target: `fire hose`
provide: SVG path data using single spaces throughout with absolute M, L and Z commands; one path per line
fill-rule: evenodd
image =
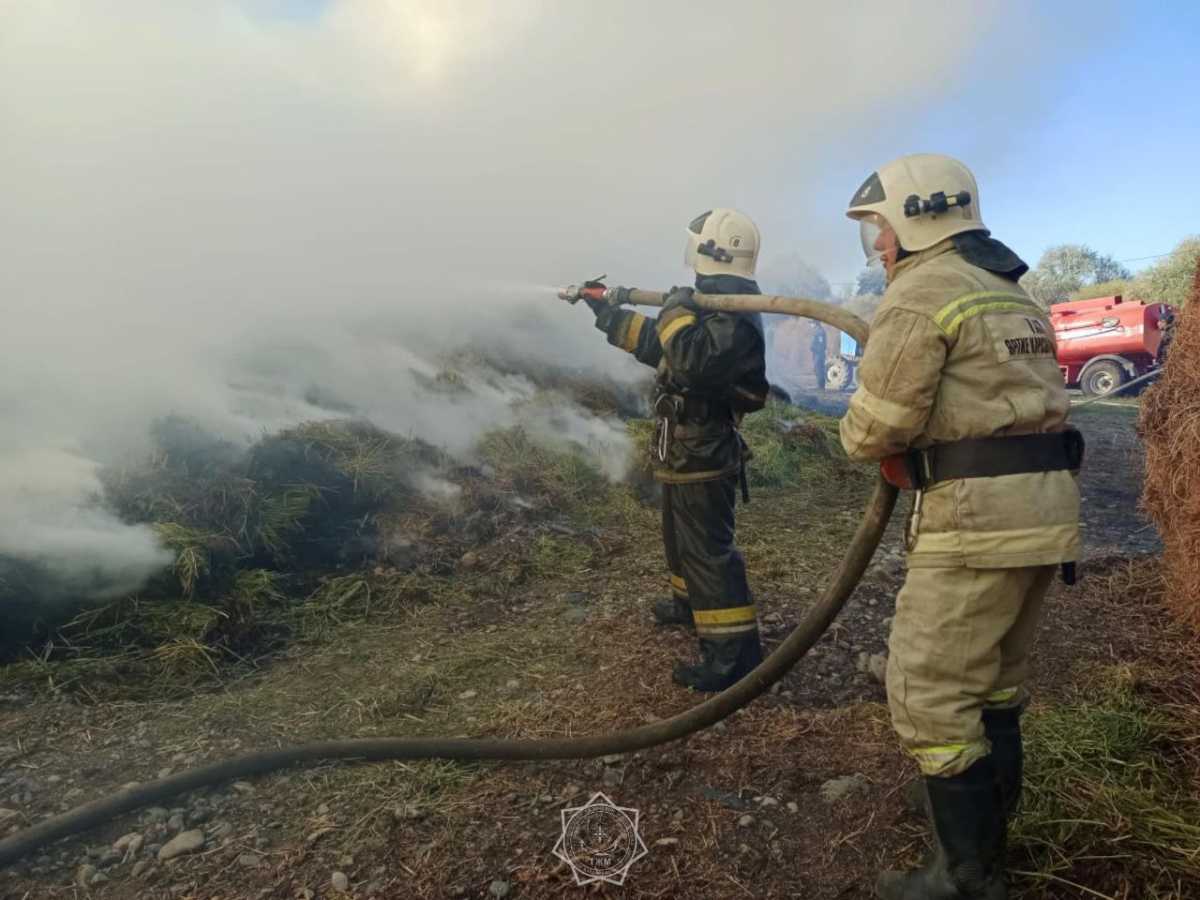
M 784 676 L 824 634 L 857 586 L 879 543 L 896 501 L 897 489 L 879 478 L 848 549 L 818 602 L 788 636 L 757 668 L 725 691 L 681 713 L 661 721 L 610 734 L 554 739 L 524 740 L 488 738 L 404 737 L 366 738 L 316 742 L 246 754 L 119 791 L 43 821 L 0 841 L 0 866 L 6 866 L 50 842 L 89 829 L 115 817 L 202 787 L 298 766 L 333 760 L 381 761 L 419 759 L 521 761 L 588 758 L 629 753 L 677 740 L 717 723 L 756 699 Z M 865 345 L 869 328 L 861 319 L 842 309 L 809 299 L 762 295 L 697 295 L 693 298 L 704 310 L 777 313 L 810 318 L 837 327 Z M 558 296 L 572 303 L 585 296 L 616 304 L 664 305 L 663 293 L 624 288 L 608 288 L 596 281 L 563 290 Z

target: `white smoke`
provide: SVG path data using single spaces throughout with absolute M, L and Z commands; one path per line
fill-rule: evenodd
M 160 547 L 153 532 L 147 527 L 126 525 L 95 503 L 102 489 L 95 462 L 63 450 L 6 453 L 0 473 L 0 545 L 6 554 L 51 570 L 59 590 L 103 599 L 138 589 L 147 574 L 170 563 L 174 556 Z
M 1031 57 L 1046 30 L 1039 5 L 927 4 L 892 22 L 863 6 L 786 2 L 743 4 L 697 0 L 592 3 L 496 0 L 12 0 L 0 3 L 0 230 L 3 376 L 0 380 L 0 553 L 51 563 L 73 573 L 104 571 L 106 589 L 124 589 L 164 561 L 148 534 L 99 511 L 95 469 L 144 450 L 149 422 L 175 412 L 242 444 L 273 428 L 329 413 L 329 397 L 386 427 L 462 451 L 483 430 L 527 417 L 531 386 L 519 378 L 468 375 L 468 391 L 451 399 L 420 389 L 445 351 L 472 343 L 553 365 L 630 377 L 638 366 L 605 343 L 584 309 L 564 307 L 542 285 L 609 273 L 614 282 L 661 288 L 686 277 L 680 265 L 683 223 L 713 205 L 739 205 L 757 218 L 768 246 L 823 263 L 854 253 L 836 207 L 816 208 L 836 152 L 853 173 L 834 178 L 843 197 L 878 160 L 859 144 L 885 129 L 897 143 L 886 154 L 908 150 L 908 124 L 886 117 L 943 95 L 977 73 L 981 59 Z M 575 408 L 537 414 L 542 426 L 606 450 L 620 430 Z

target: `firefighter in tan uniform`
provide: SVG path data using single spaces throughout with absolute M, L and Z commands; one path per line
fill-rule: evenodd
M 874 319 L 854 394 L 840 428 L 842 444 L 853 459 L 881 461 L 885 478 L 915 491 L 908 528 L 907 578 L 899 594 L 890 638 L 887 689 L 894 728 L 923 773 L 938 852 L 917 872 L 881 874 L 877 894 L 890 899 L 1005 898 L 1004 852 L 1007 821 L 1016 808 L 1021 786 L 1022 754 L 1019 717 L 1024 704 L 1029 650 L 1046 592 L 1058 565 L 1070 581 L 1080 551 L 1077 473 L 1084 452 L 1078 432 L 1067 427 L 1068 399 L 1056 360 L 1054 333 L 1045 314 L 1017 284 L 1027 265 L 988 232 L 980 218 L 978 188 L 969 169 L 949 157 L 919 154 L 898 159 L 872 174 L 853 197 L 847 215 L 861 223 L 865 250 L 885 265 L 888 287 Z

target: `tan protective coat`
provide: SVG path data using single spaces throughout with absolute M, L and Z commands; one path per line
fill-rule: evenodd
M 1017 284 L 974 266 L 961 257 L 950 239 L 900 261 L 872 325 L 872 338 L 859 370 L 859 386 L 841 423 L 841 438 L 848 455 L 857 460 L 876 460 L 904 450 L 964 439 L 1058 431 L 1065 426 L 1069 402 L 1056 360 L 1053 330 L 1045 314 Z M 982 568 L 1040 566 L 1075 560 L 1079 553 L 1079 495 L 1075 475 L 1065 471 L 947 481 L 926 491 L 908 560 L 909 567 L 964 566 Z
M 1018 706 L 1024 701 L 1029 647 L 1054 564 L 1079 558 L 1079 495 L 1075 476 L 1066 471 L 949 480 L 926 489 L 913 523 L 906 582 L 899 595 L 889 643 L 888 694 L 893 723 L 902 742 L 927 776 L 956 776 L 990 751 L 980 716 L 985 706 Z M 860 385 L 841 424 L 842 443 L 851 457 L 871 461 L 901 451 L 965 439 L 1059 431 L 1065 426 L 1069 403 L 1056 360 L 1053 332 L 1045 313 L 1013 282 L 970 264 L 948 239 L 899 262 L 875 319 L 860 371 Z

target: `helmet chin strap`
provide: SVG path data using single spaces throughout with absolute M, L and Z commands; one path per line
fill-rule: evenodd
M 901 261 L 916 254 L 912 251 L 908 251 L 897 243 L 895 255 L 890 267 L 884 265 L 885 273 L 885 283 L 890 285 L 894 278 L 896 273 L 896 268 Z

